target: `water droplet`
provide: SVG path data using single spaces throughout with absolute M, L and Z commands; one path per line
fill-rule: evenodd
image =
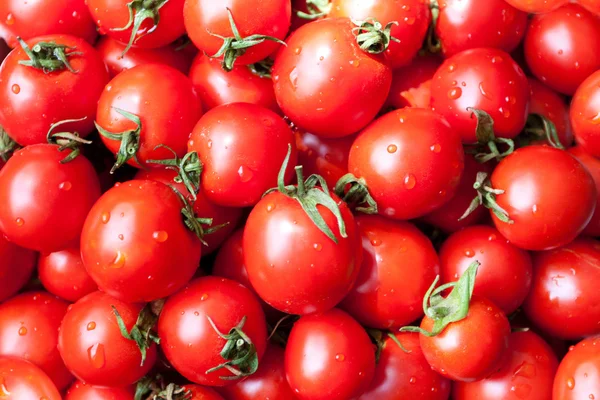
M 410 189 L 409 190 L 414 188 L 416 184 L 416 178 L 411 174 L 407 174 L 404 179 L 404 185 L 406 189 Z
M 114 268 L 117 269 L 121 268 L 125 265 L 126 259 L 125 254 L 118 250 L 114 258 L 110 265 L 110 268 Z
M 296 47 L 294 50 L 294 54 L 298 55 L 301 54 L 302 50 L 302 48 L 300 47 Z
M 486 98 L 492 100 L 491 93 L 484 88 L 484 83 L 482 82 L 480 82 L 479 87 L 479 89 L 482 95 Z
M 387 148 L 387 152 L 391 154 L 395 153 L 397 150 L 397 146 L 394 144 L 390 144 Z
M 454 64 L 450 64 L 448 67 L 448 71 L 451 72 L 453 72 L 456 68 L 456 67 Z
M 568 378 L 566 382 L 568 389 L 573 390 L 575 386 L 575 382 L 574 378 Z
M 415 18 L 411 16 L 409 18 L 408 16 L 404 18 L 404 22 L 408 24 L 409 25 L 413 25 L 415 22 Z
M 594 400 L 595 398 L 596 397 L 592 394 L 591 394 L 587 397 L 591 400 Z
M 590 122 L 595 125 L 600 125 L 600 111 L 597 115 L 589 119 Z
M 501 63 L 503 60 L 503 58 L 499 56 L 493 56 L 491 60 L 491 62 L 495 64 L 497 63 Z
M 12 85 L 11 89 L 14 94 L 19 94 L 21 90 L 20 86 L 17 84 L 13 84 L 15 85 Z
M 534 204 L 532 207 L 532 213 L 535 214 L 538 212 L 538 206 Z
M 322 249 L 322 244 L 318 243 L 315 243 L 313 246 L 313 248 L 317 251 L 321 251 Z
M 416 383 L 416 378 L 414 377 L 410 377 L 409 379 L 409 383 L 413 384 Z
M 269 203 L 268 205 L 267 203 L 267 209 L 266 207 L 267 212 L 271 212 L 272 211 L 277 207 L 273 204 Z
M 105 364 L 105 358 L 104 345 L 98 343 L 88 348 L 88 357 L 93 367 L 97 369 L 103 368 Z
M 454 100 L 455 100 L 461 97 L 462 93 L 462 89 L 459 87 L 453 87 L 455 88 L 451 88 L 448 93 L 448 98 Z
M 474 257 L 475 253 L 472 249 L 465 249 L 464 252 L 465 256 L 470 257 L 468 258 Z
M 289 79 L 291 84 L 294 91 L 297 89 L 298 73 L 297 69 L 295 68 L 290 72 L 289 77 Z
M 430 150 L 435 153 L 440 153 L 441 149 L 441 145 L 439 144 L 435 144 L 430 147 Z
M 154 240 L 160 243 L 161 243 L 165 242 L 168 238 L 168 233 L 165 231 L 155 231 L 152 236 Z
M 124 239 L 124 235 L 123 234 L 119 234 L 118 237 L 119 240 L 123 241 Z
M 27 333 L 28 332 L 26 327 L 22 326 L 21 326 L 18 331 L 18 334 L 21 336 L 25 336 Z
M 72 187 L 72 186 L 71 182 L 67 181 L 66 181 L 59 184 L 59 188 L 60 190 L 69 191 Z
M 23 226 L 25 222 L 24 219 L 19 217 L 20 218 L 16 218 L 15 222 L 18 227 Z
M 336 353 L 335 359 L 338 361 L 343 362 L 345 359 L 345 355 L 340 353 L 338 353 L 337 355 Z
M 93 321 L 88 323 L 86 329 L 88 330 L 86 331 L 91 331 L 95 329 L 96 327 L 96 323 Z
M 351 65 L 356 68 L 358 68 L 360 64 L 360 62 L 357 58 L 357 60 L 351 60 L 349 61 L 350 65 Z
M 241 182 L 245 183 L 249 181 L 253 178 L 254 174 L 253 173 L 248 167 L 240 166 L 238 170 L 238 174 L 240 178 Z
M 495 234 L 491 234 L 488 238 L 489 241 L 492 241 L 497 239 L 497 236 Z
M 195 311 L 194 314 L 194 316 L 199 316 L 200 315 L 198 311 Z
M 375 239 L 371 239 L 370 242 L 372 245 L 376 247 L 381 245 L 381 240 L 377 239 L 373 238 Z
M 208 294 L 204 293 L 204 295 L 203 293 L 200 299 L 201 301 L 205 301 L 209 297 Z
M 109 222 L 110 218 L 110 213 L 108 212 L 103 212 L 101 215 L 101 220 L 103 224 L 105 224 Z
M 15 19 L 12 13 L 8 13 L 5 21 L 7 25 L 13 25 L 15 23 Z
M 516 397 L 520 398 L 521 399 L 527 399 L 531 393 L 532 391 L 532 386 L 528 384 L 515 384 L 517 385 L 511 387 L 510 391 L 514 393 Z
M 210 150 L 211 149 L 213 144 L 212 140 L 209 139 L 207 142 L 207 146 Z M 193 146 L 193 141 L 191 141 L 192 143 Z
M 502 108 L 504 107 L 500 107 L 498 111 L 502 114 L 504 118 L 509 118 L 511 115 L 510 111 L 507 109 Z
M 536 369 L 535 365 L 527 362 L 522 362 L 513 372 L 513 376 L 518 376 L 526 378 L 534 378 L 536 375 Z

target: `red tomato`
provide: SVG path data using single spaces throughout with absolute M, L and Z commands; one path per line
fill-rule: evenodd
M 582 233 L 594 237 L 600 236 L 600 206 L 597 204 L 600 203 L 600 160 L 587 153 L 581 146 L 576 146 L 569 149 L 569 153 L 577 158 L 584 166 L 593 177 L 598 195 L 596 203 L 596 208 L 592 217 L 592 218 Z
M 84 296 L 97 290 L 98 287 L 86 271 L 82 261 L 79 247 L 72 247 L 64 250 L 51 253 L 41 254 L 38 260 L 38 270 L 39 278 L 46 290 L 55 295 L 71 302 L 75 302 Z
M 70 119 L 84 119 L 77 122 L 71 122 L 62 126 L 60 130 L 79 133 L 83 137 L 93 131 L 98 98 L 109 78 L 104 62 L 94 48 L 82 39 L 66 35 L 50 35 L 28 40 L 27 45 L 32 48 L 41 41 L 67 47 L 59 50 L 65 54 L 68 65 L 58 61 L 57 57 L 43 57 L 38 53 L 32 53 L 39 62 L 54 62 L 61 65 L 45 70 L 19 63 L 31 60 L 22 47 L 15 48 L 5 60 L 0 69 L 0 123 L 12 139 L 23 146 L 47 142 L 47 135 L 51 125 L 57 122 Z
M 314 400 L 345 400 L 360 396 L 368 387 L 374 375 L 375 367 L 375 350 L 366 332 L 356 321 L 343 311 L 335 309 L 323 313 L 303 316 L 296 322 L 289 336 L 285 353 L 285 368 L 287 380 L 299 399 Z
M 340 306 L 362 324 L 374 328 L 384 329 L 399 328 L 423 316 L 422 303 L 423 299 L 432 282 L 440 271 L 438 256 L 429 239 L 410 223 L 391 221 L 378 216 L 361 215 L 355 218 L 362 238 L 363 260 L 356 283 Z
M 408 65 L 394 70 L 392 83 L 387 102 L 391 107 L 396 108 L 412 107 L 423 108 L 429 108 L 430 102 L 430 90 L 431 80 L 441 63 L 441 61 L 436 55 L 427 55 L 425 56 L 418 56 Z
M 375 19 L 385 27 L 389 23 L 395 22 L 390 31 L 391 36 L 400 42 L 391 41 L 384 54 L 387 61 L 394 69 L 409 64 L 421 48 L 429 27 L 431 20 L 430 4 L 424 0 L 403 0 L 400 7 L 398 0 L 383 0 L 372 2 L 361 0 L 332 0 L 328 17 L 335 18 L 349 18 L 355 21 L 367 21 Z
M 365 127 L 377 114 L 386 100 L 392 82 L 392 71 L 384 61 L 383 56 L 370 54 L 360 48 L 353 30 L 355 26 L 349 19 L 340 18 L 314 21 L 295 31 L 287 40 L 287 47 L 283 48 L 276 58 L 272 73 L 277 102 L 285 114 L 302 129 L 323 137 L 340 137 L 352 134 Z
M 185 156 L 187 140 L 194 126 L 202 115 L 201 104 L 190 80 L 180 72 L 166 65 L 154 64 L 144 64 L 118 74 L 105 88 L 98 102 L 97 124 L 104 144 L 118 157 L 114 170 L 126 162 L 136 167 L 151 167 L 156 165 L 145 163 L 149 160 L 166 159 L 173 158 L 173 153 L 166 148 L 154 149 L 159 145 L 169 146 L 179 157 Z M 127 151 L 121 150 L 123 139 L 127 144 Z M 124 115 L 122 111 L 133 114 L 133 116 Z M 110 135 L 117 135 L 114 139 Z
M 598 18 L 581 6 L 574 4 L 569 4 L 554 11 L 544 14 L 536 15 L 531 19 L 525 39 L 525 54 L 528 66 L 536 77 L 551 88 L 559 92 L 569 95 L 573 95 L 578 87 L 587 77 L 600 68 L 600 24 Z M 560 40 L 555 39 L 560 36 Z
M 450 200 L 455 193 L 459 184 L 464 164 L 463 150 L 459 138 L 441 116 L 429 110 L 412 108 L 407 108 L 389 113 L 378 119 L 359 134 L 352 147 L 349 158 L 349 169 L 352 174 L 364 180 L 372 196 L 377 203 L 379 213 L 391 218 L 405 220 L 422 216 L 434 210 Z
M 33 251 L 22 248 L 10 242 L 0 232 L 0 302 L 7 300 L 19 291 L 27 282 L 32 274 L 36 260 L 36 255 Z
M 266 349 L 266 325 L 264 315 L 259 302 L 249 289 L 236 282 L 224 278 L 212 277 L 203 277 L 193 281 L 179 292 L 168 299 L 161 313 L 158 324 L 158 332 L 161 339 L 161 347 L 166 357 L 176 370 L 190 381 L 209 386 L 224 386 L 232 383 L 233 373 L 223 367 L 225 363 L 240 374 L 239 379 L 254 372 L 248 363 L 230 366 L 231 359 L 225 359 L 221 353 L 228 341 L 218 334 L 232 334 L 231 341 L 241 340 L 244 348 L 238 351 L 237 356 L 248 353 L 259 362 Z M 252 343 L 242 339 L 236 329 L 242 330 Z M 209 370 L 218 366 L 222 368 L 212 371 Z M 241 347 L 238 342 L 234 348 Z
M 293 133 L 281 117 L 270 110 L 254 104 L 236 103 L 220 106 L 209 111 L 198 123 L 191 134 L 187 150 L 197 152 L 203 164 L 201 183 L 204 193 L 208 200 L 219 205 L 233 207 L 241 207 L 250 206 L 257 203 L 265 192 L 277 184 L 277 173 L 291 144 L 292 148 L 291 163 L 295 165 L 296 155 Z M 287 183 L 291 180 L 293 170 L 290 166 L 286 173 Z
M 36 399 L 61 400 L 61 395 L 52 381 L 42 370 L 33 364 L 20 358 L 0 356 L 0 394 L 8 400 L 31 400 Z
M 361 396 L 359 400 L 394 400 L 403 399 L 436 400 L 448 400 L 450 393 L 451 385 L 450 381 L 433 371 L 427 362 L 420 347 L 418 333 L 395 333 L 396 338 L 408 352 L 405 351 L 389 337 L 385 339 L 375 371 L 375 375 L 368 390 Z
M 80 381 L 76 381 L 67 392 L 64 400 L 134 400 L 134 387 L 108 387 L 92 386 Z
M 444 0 L 439 3 L 439 14 L 435 28 L 436 37 L 440 40 L 443 53 L 447 57 L 454 55 L 465 50 L 483 47 L 496 48 L 510 53 L 518 46 L 525 34 L 528 20 L 527 13 L 514 8 L 503 0 L 488 0 L 484 2 L 478 2 L 474 0 Z
M 591 218 L 595 208 L 597 194 L 594 182 L 590 174 L 575 158 L 565 151 L 545 146 L 532 146 L 519 149 L 503 160 L 496 168 L 491 177 L 491 187 L 505 192 L 496 197 L 497 204 L 508 213 L 513 223 L 502 222 L 494 213 L 490 213 L 499 232 L 516 246 L 528 250 L 545 250 L 564 245 L 572 241 L 587 225 Z
M 185 385 L 183 388 L 189 392 L 188 397 L 184 400 L 224 400 L 222 396 L 220 396 L 217 392 L 210 388 L 192 384 L 190 385 Z
M 570 0 L 506 0 L 508 3 L 521 10 L 530 13 L 546 13 L 555 10 L 560 7 L 568 3 Z
M 40 144 L 26 147 L 15 154 L 0 171 L 0 185 L 3 189 L 0 193 L 0 229 L 10 241 L 20 246 L 40 251 L 56 251 L 70 246 L 78 240 L 86 215 L 100 195 L 98 178 L 90 162 L 81 155 L 64 164 L 60 162 L 70 154 L 70 150 L 60 151 L 58 145 Z
M 597 2 L 597 0 L 577 0 L 577 4 L 578 3 L 590 11 L 596 14 L 600 14 L 600 3 Z
M 68 369 L 79 379 L 89 384 L 103 386 L 125 386 L 133 383 L 145 375 L 154 365 L 156 358 L 156 345 L 152 342 L 147 350 L 146 358 L 142 366 L 142 355 L 135 341 L 124 338 L 119 329 L 113 307 L 117 310 L 129 332 L 135 324 L 142 309 L 141 305 L 122 302 L 101 292 L 94 292 L 82 298 L 76 303 L 69 307 L 60 327 L 58 346 L 60 354 Z
M 554 250 L 534 254 L 533 260 L 534 270 L 533 284 L 529 295 L 524 304 L 524 309 L 529 319 L 544 332 L 555 337 L 566 339 L 575 339 L 600 333 L 600 327 L 598 323 L 600 319 L 600 295 L 595 288 L 597 282 L 600 277 L 600 272 L 597 267 L 600 260 L 600 242 L 590 239 L 578 239 L 568 245 Z
M 571 112 L 570 116 L 576 141 L 588 153 L 596 157 L 600 157 L 600 71 L 597 71 L 588 77 L 581 85 L 573 97 L 571 104 Z
M 530 331 L 512 333 L 509 339 L 508 359 L 502 368 L 487 378 L 476 382 L 467 383 L 463 382 L 456 382 L 454 386 L 454 400 L 525 400 L 548 399 L 552 398 L 552 384 L 556 370 L 558 366 L 558 361 L 551 348 L 542 338 Z M 564 399 L 564 396 L 557 399 Z
M 573 142 L 573 135 L 569 118 L 569 108 L 565 102 L 565 98 L 535 79 L 529 77 L 530 90 L 531 96 L 529 114 L 537 114 L 547 118 L 554 123 L 560 143 L 566 147 L 570 147 Z
M 447 119 L 451 127 L 459 133 L 464 143 L 477 143 L 476 133 L 477 119 L 470 108 L 482 110 L 489 114 L 494 120 L 494 132 L 497 137 L 511 139 L 517 136 L 523 129 L 527 119 L 530 94 L 526 76 L 516 62 L 506 53 L 500 50 L 488 48 L 480 48 L 461 52 L 447 59 L 438 70 L 432 81 L 431 92 L 431 107 Z
M 575 346 L 571 346 L 568 352 L 559 365 L 554 381 L 552 394 L 554 399 L 561 400 L 567 400 L 594 399 L 600 396 L 600 348 L 597 337 L 592 337 L 583 340 Z

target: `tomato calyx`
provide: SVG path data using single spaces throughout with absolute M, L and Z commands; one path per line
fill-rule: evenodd
M 356 36 L 357 42 L 362 50 L 371 54 L 381 54 L 387 50 L 391 41 L 399 42 L 399 40 L 391 36 L 391 30 L 394 26 L 398 25 L 398 21 L 389 22 L 385 27 L 373 17 L 364 21 L 352 21 L 356 26 L 353 30 L 353 32 Z
M 6 132 L 1 126 L 0 129 L 0 159 L 6 163 L 17 149 L 18 150 L 20 147 Z
M 51 125 L 47 135 L 47 140 L 49 144 L 59 145 L 58 151 L 70 150 L 69 154 L 59 163 L 63 164 L 68 163 L 77 157 L 81 153 L 81 144 L 91 144 L 91 141 L 81 138 L 77 132 L 60 132 L 54 133 L 54 130 L 58 127 L 68 123 L 84 121 L 87 117 L 85 117 L 78 119 L 71 119 L 60 121 Z
M 471 112 L 477 118 L 476 135 L 480 147 L 488 148 L 486 152 L 479 148 L 475 153 L 475 157 L 478 162 L 484 163 L 494 159 L 500 161 L 514 151 L 515 147 L 514 140 L 502 138 L 497 138 L 494 133 L 494 122 L 492 117 L 486 112 L 482 110 L 470 107 L 466 109 Z M 501 153 L 498 148 L 498 144 L 508 146 L 508 149 Z
M 191 400 L 193 393 L 184 387 L 171 383 L 166 383 L 163 377 L 160 374 L 153 378 L 148 376 L 141 379 L 136 385 L 136 389 L 134 397 L 134 400 Z
M 371 341 L 375 347 L 375 358 L 377 365 L 379 362 L 379 360 L 384 347 L 385 347 L 385 333 L 382 331 L 377 329 L 365 328 L 366 331 Z M 393 335 L 392 333 L 388 333 L 388 335 Z
M 127 4 L 129 12 L 129 19 L 127 24 L 120 28 L 113 28 L 112 31 L 124 31 L 132 28 L 132 32 L 128 43 L 126 47 L 123 51 L 120 58 L 123 58 L 137 40 L 155 31 L 157 28 L 160 21 L 160 17 L 159 10 L 170 0 L 133 0 Z M 138 37 L 137 36 L 142 23 L 147 19 L 151 19 L 153 22 L 153 26 Z
M 254 64 L 251 64 L 247 66 L 252 73 L 258 77 L 271 79 L 272 75 L 272 68 L 274 64 L 274 60 L 270 58 L 266 58 L 266 59 Z
M 180 199 L 184 205 L 181 211 L 186 227 L 196 235 L 203 245 L 208 246 L 208 243 L 204 240 L 204 236 L 213 233 L 229 224 L 229 222 L 212 227 L 213 218 L 202 218 L 196 216 L 192 205 L 177 189 L 170 185 L 168 185 Z M 209 228 L 205 228 L 205 224 L 209 226 Z
M 327 16 L 331 10 L 332 6 L 329 0 L 306 0 L 306 5 L 308 13 L 301 11 L 296 11 L 296 15 L 301 19 L 314 20 L 323 17 Z
M 426 53 L 437 54 L 442 50 L 442 44 L 435 32 L 437 24 L 439 17 L 439 5 L 437 0 L 430 0 L 429 6 L 431 13 L 431 22 L 429 26 L 427 36 L 422 50 Z
M 218 58 L 223 57 L 222 66 L 223 69 L 228 72 L 232 71 L 235 62 L 237 58 L 245 54 L 246 50 L 251 47 L 261 44 L 267 40 L 276 42 L 283 45 L 287 44 L 283 41 L 274 37 L 265 35 L 255 34 L 242 38 L 235 23 L 231 10 L 227 7 L 228 16 L 233 36 L 234 37 L 226 37 L 209 32 L 210 35 L 217 37 L 223 40 L 223 45 L 215 54 L 208 57 L 213 58 Z
M 114 108 L 116 112 L 117 112 L 127 119 L 137 124 L 135 129 L 131 129 L 118 133 L 112 133 L 103 128 L 96 122 L 95 123 L 96 128 L 102 136 L 111 140 L 120 141 L 121 143 L 119 150 L 116 155 L 116 161 L 110 171 L 111 175 L 119 168 L 132 158 L 136 161 L 137 164 L 141 165 L 137 157 L 137 152 L 140 146 L 140 138 L 142 127 L 141 119 L 136 115 L 118 108 Z
M 225 362 L 206 371 L 207 374 L 223 369 L 229 370 L 234 376 L 221 376 L 220 378 L 224 380 L 235 380 L 254 374 L 258 368 L 259 363 L 256 349 L 250 338 L 244 333 L 243 328 L 247 319 L 245 315 L 235 327 L 231 328 L 228 334 L 222 334 L 208 315 L 207 318 L 212 327 L 219 336 L 227 341 L 220 353 Z
M 38 42 L 31 49 L 20 37 L 16 37 L 20 45 L 29 58 L 29 60 L 20 60 L 18 64 L 42 70 L 45 74 L 52 72 L 66 69 L 75 74 L 79 72 L 74 70 L 69 61 L 69 57 L 76 55 L 82 55 L 82 52 L 75 52 L 76 47 L 71 47 L 53 42 Z
M 488 177 L 488 174 L 484 172 L 477 172 L 476 182 L 473 184 L 473 188 L 477 191 L 477 196 L 473 199 L 465 213 L 459 218 L 459 221 L 463 220 L 481 205 L 491 210 L 499 220 L 508 224 L 512 224 L 515 222 L 510 217 L 507 211 L 498 205 L 496 201 L 496 195 L 504 194 L 504 190 L 496 189 L 492 187 Z
M 348 173 L 340 178 L 336 184 L 334 191 L 344 202 L 357 211 L 367 214 L 378 214 L 378 206 L 368 190 L 366 183 L 364 179 L 355 177 L 352 173 Z M 347 191 L 346 189 L 349 184 L 350 187 Z
M 172 152 L 174 156 L 172 159 L 160 160 L 147 160 L 148 163 L 164 165 L 168 169 L 176 171 L 178 175 L 173 179 L 177 183 L 183 183 L 194 201 L 197 199 L 197 194 L 200 189 L 200 179 L 203 169 L 203 165 L 199 158 L 198 153 L 194 151 L 187 153 L 181 158 L 179 158 L 174 150 L 167 146 L 160 144 L 153 149 L 164 148 Z
M 524 131 L 519 137 L 519 144 L 523 146 L 527 145 L 536 140 L 546 140 L 548 144 L 555 148 L 565 150 L 565 148 L 560 141 L 558 135 L 555 124 L 548 118 L 540 114 L 529 114 Z

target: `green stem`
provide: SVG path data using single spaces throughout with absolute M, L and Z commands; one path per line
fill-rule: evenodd
M 95 122 L 95 125 L 100 134 L 110 140 L 120 141 L 120 147 L 116 155 L 116 161 L 110 172 L 111 174 L 131 159 L 134 159 L 138 165 L 142 166 L 137 157 L 137 152 L 140 146 L 140 139 L 142 128 L 142 122 L 138 116 L 118 108 L 114 108 L 116 112 L 117 112 L 127 119 L 135 123 L 136 124 L 136 128 L 117 133 L 110 132 L 105 129 Z
M 51 42 L 38 42 L 30 48 L 20 37 L 16 37 L 20 45 L 30 59 L 17 62 L 21 65 L 27 66 L 42 70 L 44 73 L 48 73 L 65 69 L 75 74 L 79 72 L 74 70 L 70 63 L 69 58 L 75 55 L 82 55 L 82 52 L 73 52 L 77 48 Z

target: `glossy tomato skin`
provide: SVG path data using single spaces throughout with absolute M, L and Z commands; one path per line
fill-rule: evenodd
M 193 130 L 188 145 L 188 151 L 197 151 L 203 166 L 201 184 L 206 198 L 215 204 L 232 207 L 244 207 L 256 204 L 267 190 L 276 186 L 278 173 L 290 146 L 292 150 L 286 176 L 286 182 L 290 182 L 293 174 L 293 166 L 297 164 L 293 133 L 281 117 L 272 111 L 258 105 L 245 103 L 234 103 L 217 107 L 208 112 L 202 117 Z
M 3 396 L 6 396 L 6 391 L 9 390 L 8 399 L 12 400 L 23 399 L 34 399 L 61 400 L 61 396 L 58 390 L 52 381 L 41 369 L 30 362 L 20 358 L 12 357 L 0 356 L 0 380 L 3 391 Z
M 301 317 L 295 324 L 289 336 L 285 353 L 285 368 L 287 380 L 299 399 L 314 400 L 344 400 L 358 397 L 365 391 L 373 378 L 375 369 L 375 350 L 365 330 L 349 315 L 338 309 L 333 309 L 326 312 Z
M 340 302 L 350 290 L 358 275 L 362 254 L 360 238 L 354 218 L 345 203 L 334 195 L 333 199 L 338 204 L 346 229 L 347 237 L 342 239 L 335 217 L 331 211 L 319 206 L 318 211 L 334 234 L 338 242 L 337 244 L 320 231 L 310 219 L 298 201 L 277 192 L 272 192 L 264 197 L 251 211 L 244 230 L 243 249 L 247 272 L 252 285 L 261 298 L 271 306 L 286 313 L 303 315 L 328 310 Z
M 474 0 L 442 0 L 439 4 L 439 14 L 435 28 L 437 36 L 441 43 L 443 54 L 449 57 L 462 51 L 475 48 L 486 47 L 496 48 L 509 53 L 517 47 L 525 34 L 528 20 L 527 13 L 513 7 L 503 0 L 489 0 L 483 3 L 479 3 Z
M 430 337 L 420 334 L 420 343 L 424 356 L 433 369 L 442 375 L 455 381 L 472 382 L 485 378 L 501 367 L 509 343 L 510 325 L 502 310 L 487 299 L 473 296 L 469 306 L 469 310 L 466 318 L 448 325 L 438 336 Z M 426 316 L 421 323 L 421 328 L 427 331 L 431 331 L 433 327 L 433 320 Z
M 555 10 L 560 7 L 568 3 L 570 0 L 507 0 L 505 1 L 518 9 L 530 13 L 546 13 Z
M 573 142 L 573 134 L 569 117 L 569 108 L 563 96 L 543 84 L 534 78 L 528 78 L 530 86 L 531 99 L 530 100 L 530 114 L 536 114 L 544 116 L 554 123 L 560 143 L 565 147 L 570 147 Z M 547 143 L 544 137 L 543 142 Z
M 448 400 L 451 388 L 451 382 L 431 369 L 420 348 L 419 337 L 418 333 L 394 333 L 397 339 L 408 352 L 406 352 L 390 338 L 386 336 L 373 379 L 368 390 L 358 399 L 363 400 L 395 400 L 404 398 L 408 399 L 431 400 Z
M 600 298 L 595 286 L 600 274 L 597 267 L 600 257 L 600 244 L 597 240 L 580 238 L 568 245 L 554 250 L 534 254 L 533 260 L 534 270 L 533 285 L 530 293 L 524 304 L 524 309 L 529 319 L 544 332 L 558 338 L 565 339 L 575 339 L 600 333 L 600 328 L 597 322 L 600 318 L 600 309 L 598 305 Z
M 430 110 L 410 108 L 390 112 L 376 120 L 358 135 L 351 149 L 349 159 L 349 171 L 357 177 L 364 179 L 371 194 L 377 203 L 380 214 L 395 219 L 405 220 L 422 216 L 434 210 L 450 200 L 457 190 L 464 167 L 464 155 L 460 140 L 443 118 Z
M 45 253 L 41 254 L 38 260 L 38 272 L 39 278 L 45 289 L 56 296 L 71 302 L 75 302 L 84 296 L 97 290 L 97 286 L 87 272 L 83 264 L 79 247 L 71 247 L 64 250 L 51 253 Z
M 480 296 L 485 296 L 500 308 L 507 316 L 515 311 L 522 303 L 529 292 L 532 281 L 532 265 L 529 253 L 513 245 L 500 234 L 495 228 L 483 225 L 477 225 L 468 227 L 451 235 L 444 243 L 440 251 L 441 273 L 441 283 L 455 282 L 475 260 L 481 264 L 478 270 L 473 293 Z
M 109 387 L 93 386 L 77 380 L 69 389 L 66 394 L 64 400 L 134 400 L 134 386 L 124 387 Z
M 194 274 L 200 262 L 202 244 L 198 238 L 184 223 L 181 213 L 183 204 L 171 188 L 160 182 L 145 180 L 132 180 L 115 187 L 103 195 L 90 211 L 83 229 L 81 240 L 81 254 L 86 269 L 100 289 L 112 296 L 128 302 L 146 302 L 169 296 L 181 288 Z
M 36 262 L 36 253 L 30 250 L 18 246 L 8 241 L 3 234 L 0 234 L 0 302 L 7 300 L 19 291 L 27 282 L 31 276 Z
M 534 16 L 530 23 L 525 39 L 525 54 L 527 63 L 534 76 L 554 90 L 567 95 L 573 95 L 578 87 L 587 77 L 600 68 L 600 25 L 596 16 L 577 4 L 568 4 L 554 11 Z M 556 40 L 557 34 L 561 40 Z
M 391 28 L 391 36 L 399 40 L 399 43 L 392 41 L 384 54 L 387 62 L 394 68 L 402 67 L 410 63 L 422 46 L 431 20 L 431 14 L 429 4 L 423 0 L 383 0 L 375 2 L 371 2 L 360 0 L 332 0 L 331 5 L 331 10 L 327 16 L 331 18 L 349 18 L 355 21 L 365 21 L 374 18 L 384 26 L 391 22 L 398 22 Z
M 166 357 L 176 370 L 192 382 L 208 386 L 224 386 L 233 382 L 222 378 L 233 376 L 226 368 L 206 374 L 206 371 L 225 362 L 220 353 L 227 340 L 220 337 L 208 321 L 209 316 L 221 332 L 228 333 L 230 329 L 238 325 L 243 317 L 247 317 L 243 330 L 255 346 L 259 361 L 265 352 L 267 336 L 265 318 L 259 301 L 251 291 L 239 283 L 223 278 L 209 276 L 196 279 L 167 300 L 160 316 L 158 324 L 158 332 L 161 339 L 161 347 Z
M 157 164 L 149 164 L 145 161 L 152 159 L 156 160 L 173 158 L 173 153 L 165 148 L 154 149 L 160 144 L 170 147 L 180 158 L 186 154 L 187 140 L 195 125 L 202 115 L 201 103 L 190 80 L 180 72 L 169 66 L 157 64 L 145 64 L 127 70 L 119 74 L 106 86 L 98 102 L 97 124 L 111 133 L 118 133 L 136 128 L 136 124 L 117 112 L 117 108 L 138 116 L 141 120 L 140 147 L 137 153 L 137 158 L 143 167 L 157 167 Z M 102 140 L 108 149 L 114 153 L 118 152 L 122 141 L 108 139 L 101 135 Z M 139 168 L 139 164 L 133 158 L 127 163 Z
M 598 204 L 600 201 L 600 160 L 587 153 L 581 146 L 576 146 L 569 149 L 569 153 L 575 157 L 581 162 L 591 175 L 593 177 L 596 187 L 598 196 L 596 203 L 597 205 L 591 220 L 584 229 L 583 234 L 595 237 L 600 236 L 600 208 Z
M 555 377 L 552 391 L 553 399 L 566 400 L 573 400 L 598 398 L 600 395 L 600 384 L 599 380 L 600 370 L 600 350 L 598 337 L 590 337 L 569 348 L 569 351 L 560 363 Z
M 587 9 L 591 12 L 596 14 L 600 14 L 600 4 L 595 0 L 578 0 L 577 3 L 581 5 Z
M 431 108 L 447 119 L 451 127 L 459 133 L 464 143 L 477 143 L 476 133 L 477 119 L 468 107 L 486 111 L 494 120 L 494 132 L 497 137 L 506 138 L 515 138 L 524 127 L 527 119 L 530 94 L 526 76 L 518 65 L 508 54 L 501 50 L 488 48 L 480 48 L 463 51 L 449 58 L 440 66 L 432 81 L 431 88 Z
M 94 48 L 82 39 L 66 35 L 49 35 L 28 40 L 27 44 L 31 47 L 40 42 L 50 42 L 75 48 L 74 55 L 68 57 L 69 63 L 77 73 L 64 69 L 46 73 L 40 69 L 19 64 L 29 58 L 21 47 L 14 49 L 5 60 L 0 69 L 0 122 L 10 137 L 23 146 L 47 142 L 46 136 L 52 124 L 64 120 L 86 118 L 82 121 L 68 123 L 59 127 L 62 132 L 78 132 L 83 138 L 93 131 L 98 98 L 109 79 L 107 70 L 100 56 Z
M 230 10 L 240 35 L 244 38 L 255 34 L 271 36 L 281 40 L 285 38 L 290 26 L 292 9 L 290 0 L 269 0 L 261 1 L 258 8 L 255 3 L 250 3 L 244 0 L 228 0 L 224 2 L 215 2 L 211 0 L 185 0 L 184 13 L 185 25 L 188 35 L 193 43 L 203 52 L 210 56 L 216 54 L 223 44 L 223 39 L 215 36 L 234 37 L 229 20 L 227 9 Z M 262 43 L 251 47 L 241 56 L 236 59 L 236 63 L 240 65 L 246 65 L 255 63 L 264 59 L 275 51 L 281 45 L 273 41 L 267 40 Z
M 572 241 L 587 225 L 593 214 L 597 197 L 595 185 L 591 175 L 575 158 L 565 151 L 545 146 L 531 146 L 519 149 L 503 160 L 496 168 L 491 177 L 491 184 L 495 189 L 504 190 L 504 193 L 496 196 L 496 203 L 507 211 L 514 223 L 510 224 L 501 221 L 491 212 L 496 227 L 505 238 L 518 247 L 528 250 L 546 250 L 564 245 Z
M 71 151 L 59 151 L 57 145 L 39 144 L 25 147 L 17 152 L 0 171 L 0 185 L 3 189 L 0 193 L 0 229 L 10 241 L 20 246 L 40 251 L 56 251 L 77 242 L 87 213 L 100 195 L 100 188 L 97 175 L 89 161 L 81 155 L 67 163 L 60 163 Z
M 595 157 L 600 157 L 600 113 L 598 112 L 600 105 L 600 71 L 597 71 L 588 77 L 579 87 L 572 100 L 570 117 L 576 141 L 587 152 Z
M 216 391 L 211 388 L 203 386 L 191 384 L 189 384 L 182 387 L 187 390 L 190 394 L 189 400 L 224 400 L 222 396 L 217 393 Z
M 298 29 L 287 39 L 287 47 L 283 48 L 276 58 L 272 73 L 276 99 L 282 111 L 299 127 L 314 134 L 328 138 L 346 136 L 357 132 L 373 120 L 385 102 L 391 86 L 392 71 L 381 55 L 373 55 L 361 50 L 353 32 L 354 24 L 347 18 L 334 18 L 311 22 Z
M 485 379 L 471 383 L 459 382 L 455 383 L 453 394 L 455 400 L 546 400 L 552 398 L 552 385 L 558 364 L 556 356 L 549 345 L 540 337 L 531 331 L 513 332 L 509 339 L 508 357 L 501 369 Z
M 121 335 L 112 306 L 116 308 L 129 332 L 135 323 L 142 308 L 141 304 L 125 303 L 98 291 L 84 297 L 70 307 L 65 316 L 60 327 L 58 347 L 62 358 L 69 370 L 79 379 L 91 385 L 108 386 L 113 387 L 130 385 L 146 374 L 154 365 L 156 358 L 156 346 L 153 342 L 147 350 L 147 356 L 145 362 L 141 366 L 141 353 L 134 341 L 126 339 Z
M 428 108 L 430 104 L 430 92 L 431 80 L 442 62 L 438 56 L 432 55 L 416 56 L 409 65 L 399 68 L 394 69 L 392 83 L 386 104 L 396 109 L 407 107 Z
M 422 300 L 431 284 L 440 271 L 439 260 L 435 250 L 429 239 L 411 223 L 389 220 L 379 216 L 361 215 L 355 218 L 362 238 L 363 258 L 357 281 L 340 306 L 362 324 L 371 328 L 386 329 L 401 328 L 422 316 Z

